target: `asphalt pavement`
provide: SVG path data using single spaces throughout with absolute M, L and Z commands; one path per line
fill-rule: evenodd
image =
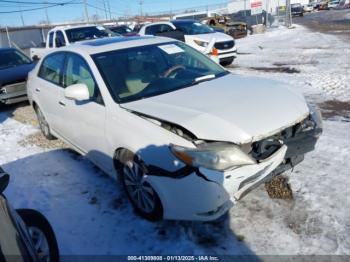
M 293 17 L 293 23 L 303 25 L 315 31 L 318 31 L 323 33 L 334 34 L 339 36 L 345 40 L 350 42 L 350 9 L 343 9 L 341 10 L 326 10 L 313 12 L 309 13 L 305 13 L 303 17 Z

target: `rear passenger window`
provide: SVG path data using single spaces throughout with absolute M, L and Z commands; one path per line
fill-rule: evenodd
M 53 40 L 54 32 L 51 32 L 49 35 L 49 48 L 52 48 L 53 46 Z
M 154 26 L 150 26 L 146 27 L 145 34 L 148 35 L 154 35 L 160 32 L 161 30 L 161 25 L 152 25 Z
M 38 76 L 41 78 L 58 85 L 61 85 L 62 73 L 64 64 L 65 54 L 63 53 L 56 53 L 58 54 L 53 54 L 45 58 L 41 65 Z

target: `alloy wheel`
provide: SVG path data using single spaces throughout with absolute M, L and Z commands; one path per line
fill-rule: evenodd
M 30 236 L 34 245 L 35 251 L 39 258 L 41 262 L 49 262 L 50 260 L 50 256 L 49 245 L 45 235 L 39 228 L 35 227 L 29 227 L 28 230 Z
M 43 114 L 39 108 L 37 111 L 38 116 L 38 120 L 41 131 L 43 132 L 45 136 L 49 136 L 50 132 L 49 133 L 49 128 L 48 124 L 45 119 Z
M 124 180 L 126 188 L 131 199 L 136 204 L 139 209 L 146 213 L 151 213 L 154 209 L 156 204 L 156 200 L 155 193 L 151 186 L 145 180 L 146 175 L 142 167 L 137 163 L 133 161 L 129 161 L 123 168 L 124 174 Z

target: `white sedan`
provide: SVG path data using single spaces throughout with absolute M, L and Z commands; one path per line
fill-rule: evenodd
M 301 162 L 304 154 L 312 150 L 322 130 L 320 114 L 309 108 L 302 96 L 289 90 L 281 83 L 258 78 L 233 75 L 201 53 L 181 42 L 159 37 L 131 37 L 94 40 L 63 48 L 46 55 L 28 76 L 28 97 L 37 114 L 42 132 L 49 140 L 58 137 L 89 159 L 112 177 L 120 179 L 132 204 L 139 214 L 148 219 L 213 220 L 223 215 L 237 201 L 255 187 Z

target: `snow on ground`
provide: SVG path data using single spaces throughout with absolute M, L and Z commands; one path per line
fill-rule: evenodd
M 258 74 L 264 77 L 276 79 L 287 83 L 296 85 L 305 95 L 315 98 L 319 101 L 334 99 L 345 101 L 350 100 L 350 42 L 345 42 L 333 35 L 328 35 L 316 32 L 312 32 L 307 29 L 300 26 L 296 25 L 294 29 L 288 29 L 284 27 L 275 28 L 266 34 L 254 35 L 241 39 L 237 40 L 237 47 L 240 54 L 232 67 L 232 71 L 239 74 L 243 74 L 254 75 Z M 301 72 L 291 74 L 267 73 L 262 70 L 253 70 L 252 67 L 261 67 L 295 69 Z
M 222 219 L 214 223 L 183 222 L 165 221 L 155 223 L 147 222 L 134 214 L 119 184 L 106 176 L 84 158 L 69 150 L 46 150 L 36 146 L 20 145 L 19 141 L 38 130 L 33 127 L 22 124 L 12 119 L 10 112 L 0 112 L 0 163 L 11 175 L 11 183 L 5 194 L 16 208 L 35 208 L 44 213 L 52 224 L 57 235 L 61 254 L 229 254 L 350 254 L 350 203 L 348 199 L 350 192 L 350 165 L 349 161 L 350 149 L 350 123 L 345 121 L 325 121 L 323 134 L 315 151 L 307 155 L 305 161 L 296 167 L 289 179 L 295 196 L 293 200 L 274 200 L 269 198 L 263 186 L 249 194 Z M 309 32 L 305 29 L 299 27 L 292 30 L 280 28 L 262 35 L 254 35 L 237 41 L 240 53 L 251 53 L 240 55 L 231 71 L 248 75 L 257 73 L 261 76 L 300 85 L 298 89 L 316 102 L 335 98 L 345 100 L 349 99 L 349 63 L 346 59 L 350 49 L 345 49 L 347 44 L 339 41 L 333 36 Z M 275 73 L 253 70 L 249 67 L 276 67 L 273 63 L 284 63 L 299 70 L 300 74 Z M 333 81 L 337 86 L 332 89 Z

